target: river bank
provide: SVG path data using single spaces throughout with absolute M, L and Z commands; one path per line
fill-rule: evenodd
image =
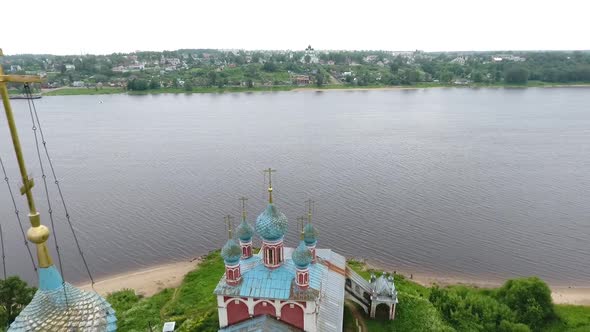
M 139 295 L 147 297 L 151 296 L 166 288 L 178 287 L 187 273 L 197 268 L 202 260 L 200 257 L 192 260 L 158 265 L 151 267 L 117 274 L 100 279 L 95 282 L 94 290 L 104 296 L 111 293 L 125 289 L 133 289 Z M 458 277 L 423 273 L 415 274 L 402 273 L 415 282 L 427 287 L 437 284 L 441 286 L 462 285 L 480 288 L 495 288 L 501 286 L 503 282 L 494 280 Z M 566 304 L 590 306 L 590 287 L 570 287 L 549 285 L 551 289 L 553 299 L 556 304 Z M 77 285 L 86 290 L 92 290 L 91 283 Z M 383 268 L 367 263 L 367 267 L 380 270 Z
M 81 88 L 65 87 L 53 89 L 42 89 L 41 94 L 45 96 L 95 95 L 114 94 L 144 95 L 153 94 L 176 94 L 211 93 L 233 93 L 250 92 L 305 91 L 364 91 L 375 90 L 379 91 L 396 90 L 405 90 L 435 88 L 544 88 L 586 87 L 590 87 L 590 83 L 574 83 L 570 84 L 558 83 L 549 83 L 536 81 L 532 81 L 524 85 L 506 84 L 491 84 L 475 83 L 463 85 L 432 83 L 418 83 L 414 85 L 384 86 L 385 85 L 371 86 L 335 85 L 326 85 L 321 87 L 311 86 L 260 86 L 251 88 L 245 87 L 197 87 L 189 91 L 182 88 L 169 88 L 153 89 L 142 91 L 128 91 L 122 88 L 103 87 L 99 89 L 91 88 Z
M 400 273 L 415 282 L 426 287 L 430 287 L 434 285 L 445 286 L 459 285 L 478 288 L 496 288 L 501 287 L 505 280 L 489 277 L 471 277 L 458 275 L 442 274 L 423 272 L 409 271 L 401 269 L 395 272 Z M 576 286 L 578 285 L 561 285 L 547 282 L 551 290 L 554 303 L 559 304 L 565 304 L 590 306 L 590 285 Z M 393 270 L 389 267 L 365 260 L 360 260 L 370 269 L 388 271 Z
M 202 259 L 198 258 L 190 261 L 185 261 L 163 264 L 147 268 L 117 274 L 99 279 L 94 283 L 94 290 L 98 293 L 104 296 L 111 293 L 125 289 L 131 289 L 135 290 L 136 294 L 148 297 L 153 295 L 166 288 L 178 287 L 187 273 L 197 268 Z M 89 283 L 77 285 L 83 289 L 88 290 L 93 290 L 93 286 Z

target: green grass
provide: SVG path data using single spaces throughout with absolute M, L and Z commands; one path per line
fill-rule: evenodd
M 531 87 L 550 87 L 573 86 L 579 85 L 590 86 L 590 83 L 550 83 L 538 81 L 530 81 L 526 84 L 485 83 L 471 83 L 467 85 L 457 85 L 449 83 L 421 82 L 411 85 L 401 85 L 397 86 L 381 85 L 374 85 L 360 86 L 348 84 L 337 84 L 325 85 L 318 87 L 314 85 L 302 86 L 283 85 L 273 86 L 257 86 L 252 88 L 244 87 L 194 87 L 191 91 L 187 91 L 183 88 L 168 88 L 152 89 L 141 91 L 127 91 L 121 88 L 105 87 L 97 90 L 93 88 L 69 88 L 59 89 L 43 93 L 44 96 L 90 95 L 111 94 L 127 93 L 131 95 L 163 94 L 167 93 L 176 94 L 209 93 L 259 92 L 288 91 L 301 88 L 313 90 L 356 89 L 402 88 L 414 89 L 425 88 L 456 87 L 479 88 L 490 88 L 497 87 L 501 88 L 510 87 L 520 88 Z M 268 77 L 264 77 L 269 80 L 288 81 L 288 77 L 284 77 L 275 73 L 266 73 Z M 18 91 L 11 91 L 11 93 L 18 93 Z
M 541 330 L 547 332 L 568 331 L 575 332 L 585 332 L 590 331 L 590 307 L 586 306 L 564 305 L 555 305 L 555 309 L 558 319 L 554 321 Z
M 170 93 L 184 94 L 199 93 L 217 93 L 240 92 L 251 92 L 274 91 L 288 91 L 293 90 L 296 86 L 262 86 L 253 88 L 243 87 L 221 87 L 223 88 L 215 87 L 194 87 L 191 91 L 187 91 L 183 88 L 169 88 L 153 89 L 141 91 L 129 91 L 128 94 L 133 95 L 159 94 Z
M 100 89 L 88 88 L 66 88 L 49 91 L 42 94 L 45 96 L 58 96 L 79 95 L 92 95 L 113 94 L 117 94 L 125 92 L 123 88 L 108 87 L 104 87 Z
M 365 316 L 365 322 L 370 332 L 378 331 L 455 331 L 445 323 L 441 315 L 429 300 L 431 288 L 420 285 L 398 274 L 395 278 L 395 282 L 398 293 L 399 302 L 396 312 L 396 320 L 392 322 L 386 321 L 372 320 Z M 590 306 L 560 305 L 555 305 L 556 319 L 540 330 L 544 332 L 556 332 L 561 331 L 590 332 Z M 372 272 L 378 276 L 382 271 L 368 269 L 364 263 L 357 261 L 349 260 L 347 265 L 368 280 Z M 462 286 L 448 286 L 453 290 L 473 292 L 485 296 L 494 296 L 496 289 L 490 289 Z M 344 323 L 345 331 L 356 328 L 352 317 L 346 319 L 347 313 L 350 317 L 350 310 L 345 308 L 345 318 Z M 359 311 L 363 312 L 359 306 Z
M 446 324 L 437 310 L 428 300 L 430 293 L 430 288 L 425 287 L 407 279 L 403 275 L 397 274 L 394 276 L 396 288 L 398 292 L 399 303 L 396 309 L 396 319 L 392 321 L 373 320 L 365 316 L 365 323 L 370 331 L 453 331 L 453 329 Z M 368 269 L 364 263 L 353 260 L 349 260 L 347 265 L 364 278 L 369 279 L 372 272 L 378 277 L 383 271 Z M 359 306 L 359 311 L 362 311 Z
M 149 298 L 139 299 L 129 294 L 128 290 L 110 294 L 107 299 L 112 302 L 117 314 L 119 331 L 148 331 L 148 322 L 151 322 L 154 331 L 161 331 L 164 321 L 176 321 L 178 331 L 218 331 L 218 323 L 216 297 L 213 292 L 217 283 L 224 272 L 224 266 L 217 250 L 206 256 L 197 269 L 187 274 L 180 287 L 173 289 L 167 289 Z

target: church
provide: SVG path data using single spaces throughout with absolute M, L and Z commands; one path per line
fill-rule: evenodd
M 347 267 L 345 257 L 329 249 L 317 249 L 317 234 L 311 220 L 311 201 L 306 224 L 302 219 L 301 239 L 295 248 L 285 246 L 284 239 L 288 224 L 288 219 L 273 202 L 273 192 L 271 174 L 274 170 L 268 169 L 269 181 L 268 191 L 269 195 L 268 204 L 256 220 L 254 229 L 247 221 L 245 210 L 243 207 L 242 220 L 236 230 L 236 239 L 233 238 L 230 225 L 230 238 L 220 251 L 225 264 L 225 273 L 220 280 L 214 292 L 217 297 L 220 331 L 228 332 L 247 331 L 342 331 L 345 298 L 357 303 L 373 318 L 378 305 L 386 306 L 389 319 L 394 319 L 397 294 L 392 277 L 382 276 L 378 278 L 372 276 L 369 282 Z M 261 239 L 261 249 L 257 254 L 253 254 L 253 238 L 255 234 Z

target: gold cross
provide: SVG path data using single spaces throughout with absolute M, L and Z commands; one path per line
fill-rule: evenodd
M 228 215 L 224 217 L 224 221 L 225 221 L 228 232 L 228 239 L 232 239 L 232 222 L 233 216 L 229 215 Z
M 273 172 L 275 172 L 277 171 L 270 168 L 269 168 L 265 170 L 264 169 L 264 173 L 268 173 L 269 181 L 269 185 L 268 189 L 269 195 L 269 203 L 271 204 L 273 203 L 272 196 L 272 190 L 273 192 L 272 183 L 272 178 L 271 176 Z
M 297 218 L 298 227 L 300 223 L 301 226 L 301 240 L 303 240 L 304 236 L 304 225 L 306 218 L 305 216 L 301 216 Z
M 243 221 L 246 221 L 246 215 L 245 202 L 249 199 L 245 197 L 240 197 L 239 199 L 242 203 L 242 217 Z
M 4 75 L 2 65 L 0 65 L 0 94 L 4 107 L 9 128 L 23 184 L 20 193 L 26 196 L 28 204 L 31 227 L 27 232 L 29 241 L 35 243 L 37 247 L 38 262 L 39 267 L 45 268 L 50 267 L 53 263 L 46 244 L 46 241 L 50 234 L 49 229 L 41 224 L 39 213 L 37 211 L 32 193 L 33 181 L 28 175 L 18 134 L 8 94 L 7 82 L 24 83 L 40 83 L 43 81 L 39 76 L 21 75 Z M 0 48 L 0 56 L 4 55 Z
M 308 205 L 308 214 L 307 218 L 309 223 L 311 223 L 312 217 L 312 209 L 315 203 L 316 202 L 308 198 L 308 200 L 304 202 Z

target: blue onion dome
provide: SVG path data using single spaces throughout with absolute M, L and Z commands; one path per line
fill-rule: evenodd
M 252 227 L 244 220 L 238 225 L 238 226 L 236 230 L 238 238 L 244 242 L 246 242 L 250 241 L 253 235 L 254 231 Z
M 311 252 L 307 247 L 304 241 L 301 241 L 298 247 L 293 251 L 292 258 L 293 263 L 299 268 L 307 268 L 312 261 L 313 257 Z
M 277 208 L 271 202 L 267 207 L 258 217 L 255 225 L 257 234 L 264 240 L 271 241 L 275 241 L 281 239 L 284 235 L 287 230 L 287 226 L 288 222 L 287 217 L 283 213 L 279 212 Z
M 235 240 L 231 239 L 229 239 L 223 247 L 221 251 L 221 255 L 225 262 L 226 263 L 230 264 L 237 263 L 241 257 L 242 253 L 241 247 L 237 244 Z
M 40 270 L 40 287 L 35 294 L 32 300 L 21 312 L 7 330 L 12 332 L 29 331 L 68 331 L 72 329 L 90 331 L 112 332 L 117 330 L 115 312 L 107 301 L 96 293 L 83 291 L 67 283 L 62 283 L 61 277 L 54 266 Z M 51 281 L 44 278 L 49 275 Z
M 304 228 L 303 230 L 304 236 L 304 240 L 307 245 L 312 245 L 316 244 L 317 240 L 317 233 L 315 229 L 311 223 L 307 223 Z

